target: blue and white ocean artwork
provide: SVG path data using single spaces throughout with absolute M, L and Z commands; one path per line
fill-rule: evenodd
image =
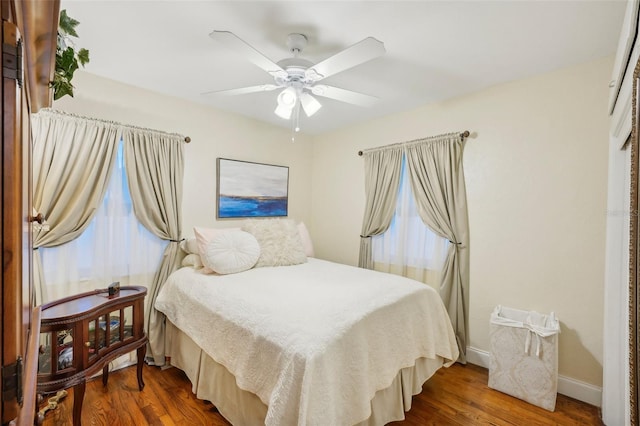
M 263 217 L 288 216 L 288 167 L 224 159 L 218 159 L 218 218 Z

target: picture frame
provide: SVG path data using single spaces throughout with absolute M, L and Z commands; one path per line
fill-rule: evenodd
M 289 167 L 222 158 L 217 158 L 216 207 L 216 218 L 221 219 L 271 217 L 288 217 L 288 193 Z

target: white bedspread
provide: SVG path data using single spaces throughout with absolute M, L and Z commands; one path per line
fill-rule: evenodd
M 401 368 L 413 366 L 417 358 L 442 356 L 449 365 L 457 359 L 458 350 L 449 318 L 438 294 L 429 286 L 401 277 L 310 258 L 308 263 L 294 266 L 256 268 L 242 273 L 222 276 L 203 274 L 191 268 L 182 268 L 171 275 L 159 294 L 154 306 L 174 324 L 193 339 L 213 359 L 227 368 L 236 378 L 238 386 L 255 394 L 268 406 L 266 425 L 351 425 L 370 417 L 370 401 L 376 391 L 387 387 Z

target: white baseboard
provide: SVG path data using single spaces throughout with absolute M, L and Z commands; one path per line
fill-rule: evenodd
M 602 388 L 577 380 L 564 376 L 558 375 L 558 393 L 562 394 L 583 402 L 599 407 L 601 406 L 602 398 Z M 471 347 L 467 347 L 467 362 L 489 369 L 489 352 Z

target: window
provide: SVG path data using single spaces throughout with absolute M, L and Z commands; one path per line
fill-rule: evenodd
M 120 141 L 114 167 L 104 199 L 87 229 L 76 239 L 61 246 L 49 248 L 40 248 L 45 282 L 47 287 L 47 301 L 98 288 L 103 288 L 113 281 L 120 281 L 122 285 L 138 285 L 149 286 L 161 260 L 167 242 L 157 237 L 141 225 L 135 217 L 127 182 L 122 140 Z
M 410 182 L 406 162 L 406 157 L 403 157 L 400 182 L 395 213 L 388 230 L 384 234 L 372 237 L 372 255 L 375 269 L 391 269 L 390 272 L 394 270 L 391 266 L 407 267 L 435 271 L 440 271 L 446 258 L 449 242 L 431 231 L 420 218 Z M 379 268 L 385 265 L 389 268 Z

